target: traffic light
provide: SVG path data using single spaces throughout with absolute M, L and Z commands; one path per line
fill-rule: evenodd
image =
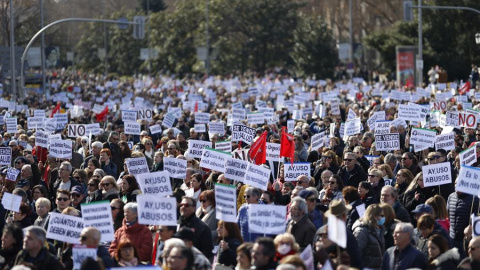
M 411 22 L 413 19 L 413 2 L 411 1 L 404 1 L 403 4 L 403 17 L 405 22 Z
M 134 16 L 133 20 L 135 24 L 133 26 L 133 38 L 136 39 L 144 39 L 145 37 L 145 16 Z

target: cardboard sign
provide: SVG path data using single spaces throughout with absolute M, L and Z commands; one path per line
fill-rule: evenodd
M 399 150 L 400 148 L 399 134 L 397 133 L 390 133 L 386 134 L 376 134 L 375 137 L 375 141 L 376 151 L 388 151 Z
M 172 195 L 172 190 L 171 186 L 170 177 L 168 171 L 156 171 L 158 172 L 146 173 L 138 174 L 135 176 L 143 194 L 155 195 L 156 196 L 163 197 L 167 196 Z
M 218 150 L 226 152 L 231 152 L 232 150 L 232 148 L 231 141 L 221 141 L 219 142 L 215 142 L 215 149 Z
M 346 121 L 345 124 L 345 135 L 350 136 L 361 133 L 361 122 L 360 118 L 354 118 L 356 119 Z
M 480 181 L 479 183 L 480 175 L 480 168 L 472 167 L 464 165 L 461 165 L 461 166 L 457 180 L 456 187 L 456 191 L 466 193 L 471 195 L 478 196 L 480 195 Z
M 375 127 L 374 134 L 386 134 L 390 133 L 390 129 L 391 123 L 393 121 L 376 121 L 375 123 Z
M 256 135 L 256 130 L 252 128 L 243 125 L 235 124 L 234 123 L 232 130 L 232 142 L 236 142 L 243 141 L 243 142 L 248 144 L 249 145 L 251 144 Z
M 194 124 L 194 128 L 195 132 L 199 133 L 203 133 L 206 132 L 206 128 L 205 124 Z
M 209 122 L 208 127 L 208 131 L 209 133 L 213 133 L 223 135 L 225 134 L 225 127 L 224 122 Z
M 227 159 L 227 161 L 225 173 L 225 177 L 234 181 L 239 181 L 243 182 L 245 178 L 245 175 L 247 170 L 248 162 L 243 160 L 237 159 L 231 157 Z
M 210 119 L 210 115 L 209 113 L 197 112 L 194 114 L 195 120 L 195 124 L 205 124 L 209 123 Z
M 84 227 L 84 223 L 83 218 L 67 215 L 62 214 L 54 212 L 50 212 L 50 217 L 48 225 L 47 238 L 73 244 L 80 244 L 80 234 Z
M 169 113 L 166 113 L 162 122 L 162 126 L 168 129 L 172 127 L 174 123 L 176 118 L 173 114 Z
M 115 232 L 113 225 L 113 220 L 109 201 L 98 201 L 85 204 L 81 204 L 81 209 L 82 215 L 84 222 L 84 227 L 93 227 L 98 229 L 101 233 L 101 242 L 109 242 L 114 240 L 114 236 Z
M 13 134 L 17 133 L 17 118 L 7 118 L 6 117 L 5 122 L 7 129 L 7 133 Z
M 263 125 L 265 122 L 265 120 L 263 112 L 253 112 L 247 114 L 247 120 L 248 124 L 252 124 Z
M 126 110 L 122 110 L 122 121 L 125 122 L 136 122 L 137 120 L 137 111 Z
M 289 164 L 284 164 L 284 177 L 285 181 L 296 181 L 299 176 L 301 175 L 305 175 L 309 177 L 311 172 L 310 168 L 311 164 L 309 163 L 294 163 L 292 167 L 292 164 L 288 163 Z
M 416 148 L 421 146 L 428 147 L 433 147 L 435 142 L 436 132 L 435 130 L 424 129 L 420 128 L 417 128 L 413 127 L 411 133 L 410 140 L 410 144 L 413 144 Z
M 267 190 L 267 188 L 271 171 L 269 168 L 267 168 L 257 165 L 250 163 L 249 163 L 247 167 L 247 171 L 245 175 L 245 179 L 243 180 L 244 184 L 245 184 L 258 188 L 262 190 Z
M 9 166 L 12 164 L 12 149 L 9 147 L 0 147 L 0 165 Z
M 448 111 L 446 112 L 445 121 L 446 121 L 445 124 L 446 126 L 450 126 L 456 128 L 460 128 L 459 121 L 459 114 L 458 112 L 454 112 Z
M 74 245 L 72 249 L 73 267 L 73 269 L 77 270 L 81 268 L 81 265 L 84 260 L 88 258 L 93 258 L 95 261 L 97 257 L 97 249 L 95 248 L 88 248 L 85 246 L 80 246 Z
M 146 195 L 142 194 L 137 196 L 138 212 L 138 220 L 139 224 L 150 225 L 158 225 L 173 226 L 177 226 L 177 203 L 175 197 L 161 197 L 153 195 Z
M 455 132 L 449 132 L 449 133 L 437 135 L 435 138 L 435 146 L 436 150 L 441 149 L 443 149 L 447 151 L 451 150 L 455 148 L 455 143 L 454 138 L 455 136 Z
M 16 181 L 17 177 L 20 172 L 20 170 L 15 169 L 17 168 L 8 167 L 7 170 L 7 174 L 6 179 L 10 181 Z
M 259 204 L 249 204 L 249 211 L 248 224 L 250 232 L 255 233 L 259 233 L 264 234 L 267 232 L 270 234 L 281 234 L 285 232 L 286 206 L 271 205 Z
M 203 149 L 206 147 L 212 148 L 212 144 L 211 142 L 196 140 L 190 140 L 192 139 L 188 140 L 188 153 L 189 157 L 196 158 L 201 158 L 203 153 Z
M 477 161 L 476 152 L 476 147 L 475 145 L 469 148 L 468 148 L 460 153 L 460 165 L 466 165 L 468 166 L 473 164 Z
M 427 187 L 432 186 L 436 186 L 453 183 L 451 176 L 451 164 L 448 162 L 444 162 L 442 163 L 429 165 L 425 165 L 422 167 L 423 175 L 424 186 Z
M 406 121 L 416 121 L 418 122 L 425 121 L 425 118 L 426 114 L 424 115 L 422 110 L 422 106 L 415 106 L 404 104 L 399 104 L 398 107 L 398 118 L 402 119 Z
M 163 160 L 164 166 L 164 170 L 168 172 L 170 177 L 175 178 L 183 179 L 186 177 L 187 161 L 188 160 L 174 158 L 164 157 Z
M 316 150 L 321 147 L 325 146 L 327 137 L 325 133 L 326 132 L 320 132 L 311 137 L 311 147 L 312 151 Z
M 129 174 L 131 174 L 135 176 L 142 174 L 149 173 L 150 171 L 145 157 L 141 157 L 137 158 L 128 158 L 124 161 L 127 165 L 127 169 Z
M 232 119 L 238 121 L 244 120 L 246 117 L 246 110 L 242 108 L 237 108 L 233 107 L 232 110 Z
M 154 114 L 152 109 L 142 109 L 137 111 L 137 119 L 144 120 L 151 120 Z
M 52 157 L 64 159 L 72 159 L 72 141 L 69 140 L 53 139 L 50 141 L 50 145 L 49 154 Z
M 2 200 L 1 202 L 5 209 L 8 210 L 15 212 L 20 212 L 20 206 L 22 202 L 22 197 L 11 193 L 5 192 L 3 195 Z
M 162 129 L 160 125 L 156 124 L 154 125 L 153 125 L 149 127 L 151 135 L 152 134 L 157 134 L 162 132 Z
M 205 168 L 211 169 L 212 170 L 221 172 L 225 172 L 225 168 L 227 159 L 231 157 L 231 153 L 229 153 L 217 150 L 207 147 L 203 149 L 202 156 L 200 163 L 200 167 Z
M 236 222 L 236 214 L 237 210 L 236 203 L 236 187 L 231 185 L 220 184 L 216 183 L 215 186 L 215 197 L 216 219 L 221 220 L 227 222 Z
M 271 143 L 267 142 L 266 149 L 266 160 L 271 161 L 279 161 L 280 159 L 280 144 L 275 143 Z
M 125 134 L 136 135 L 140 135 L 141 131 L 141 124 L 136 122 L 124 122 L 124 130 Z
M 34 129 L 43 128 L 45 124 L 45 117 L 28 117 L 27 120 L 27 125 L 28 129 Z

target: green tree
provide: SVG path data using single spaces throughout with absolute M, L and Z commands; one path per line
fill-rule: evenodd
M 140 5 L 142 9 L 146 14 L 147 10 L 147 6 L 149 6 L 150 12 L 156 13 L 157 12 L 165 10 L 167 8 L 163 0 L 140 0 Z

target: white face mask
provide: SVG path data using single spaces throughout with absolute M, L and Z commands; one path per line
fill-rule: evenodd
M 212 208 L 212 206 L 210 205 L 205 208 L 202 208 L 202 211 L 205 213 L 209 212 Z
M 278 252 L 282 255 L 284 255 L 288 253 L 291 249 L 291 248 L 290 244 L 281 244 L 277 249 Z

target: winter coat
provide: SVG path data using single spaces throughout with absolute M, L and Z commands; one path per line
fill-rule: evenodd
M 241 243 L 239 239 L 227 237 L 225 237 L 224 241 L 228 243 L 228 249 L 219 251 L 218 262 L 219 263 L 228 266 L 234 266 L 237 264 L 236 255 L 236 250 Z
M 216 214 L 216 210 L 213 206 L 207 213 L 205 213 L 201 219 L 210 229 L 212 236 L 212 240 L 216 239 L 218 235 L 216 229 L 217 231 L 217 223 Z M 199 207 L 196 211 L 195 215 L 196 215 L 199 219 L 202 214 L 202 207 Z
M 140 261 L 150 261 L 152 252 L 153 245 L 153 241 L 151 232 L 146 225 L 142 225 L 137 222 L 130 226 L 127 226 L 125 218 L 123 221 L 122 227 L 115 232 L 114 239 L 111 244 L 109 248 L 109 253 L 114 258 L 118 244 L 123 240 L 129 240 L 133 245 L 136 248 Z
M 427 265 L 427 259 L 424 254 L 417 250 L 411 245 L 409 245 L 403 249 L 399 251 L 396 246 L 389 248 L 385 253 L 383 257 L 382 266 L 382 270 L 390 270 L 394 269 L 399 270 L 404 270 L 413 268 L 422 269 L 426 269 Z M 394 255 L 397 251 L 398 253 L 397 257 Z
M 458 249 L 454 248 L 449 250 L 448 250 L 434 259 L 429 261 L 427 270 L 445 270 L 456 269 L 456 268 L 459 263 L 460 259 L 460 255 L 458 251 Z
M 25 250 L 20 251 L 17 255 L 14 265 L 26 264 L 35 266 L 39 269 L 58 270 L 63 270 L 64 268 L 57 258 L 51 254 L 44 248 L 40 252 L 36 258 L 31 258 L 28 252 Z
M 179 227 L 189 227 L 195 232 L 195 236 L 193 241 L 193 245 L 198 249 L 209 259 L 210 259 L 212 255 L 213 245 L 210 228 L 202 221 L 193 214 L 186 218 L 180 219 Z
M 312 243 L 312 239 L 313 239 L 316 231 L 316 227 L 315 226 L 310 220 L 307 215 L 305 215 L 297 222 L 292 221 L 294 220 L 290 220 L 288 223 L 286 232 L 291 233 L 294 237 L 296 241 L 300 246 L 301 250 L 302 250 Z
M 367 175 L 365 171 L 360 165 L 356 164 L 355 165 L 355 166 L 351 172 L 348 172 L 346 167 L 344 166 L 340 168 L 337 174 L 341 177 L 344 182 L 344 186 L 352 186 L 356 188 L 358 188 L 360 182 L 368 180 L 367 179 Z
M 378 229 L 371 228 L 362 220 L 357 220 L 353 226 L 353 233 L 357 241 L 360 252 L 361 259 L 364 267 L 369 268 L 376 269 L 380 269 L 382 264 L 382 260 L 384 249 L 383 226 Z
M 473 213 L 477 213 L 479 205 L 479 197 L 467 194 L 454 192 L 448 197 L 447 204 L 447 208 L 449 216 L 450 224 L 450 228 L 449 235 L 452 240 L 461 241 L 463 242 L 464 236 L 464 230 L 470 223 L 470 215 L 472 208 L 472 199 L 475 198 L 473 209 Z

